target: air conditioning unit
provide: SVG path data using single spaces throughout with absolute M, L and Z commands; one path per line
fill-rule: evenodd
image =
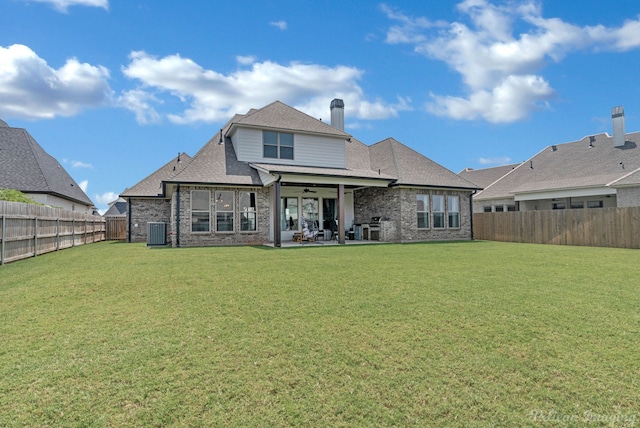
M 166 223 L 162 222 L 147 222 L 147 245 L 150 246 L 166 245 L 167 241 L 166 236 Z

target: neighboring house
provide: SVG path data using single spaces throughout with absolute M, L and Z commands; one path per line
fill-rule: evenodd
M 127 201 L 120 197 L 110 203 L 109 202 L 109 207 L 102 217 L 126 217 L 127 209 Z
M 506 171 L 503 175 L 473 196 L 474 212 L 516 211 L 585 208 L 640 206 L 640 132 L 626 134 L 624 127 L 624 112 L 621 106 L 612 110 L 613 128 L 613 136 L 605 133 L 585 137 L 578 141 L 548 146 L 530 159 Z M 478 184 L 477 177 L 481 176 L 481 170 L 473 171 L 464 170 L 460 175 Z
M 10 189 L 18 190 L 26 194 L 35 201 L 46 205 L 79 212 L 94 213 L 95 207 L 93 203 L 80 187 L 54 158 L 47 154 L 29 133 L 24 128 L 14 128 L 7 125 L 4 121 L 0 120 L 0 187 Z
M 240 245 L 272 243 L 279 246 L 301 230 L 302 219 L 324 231 L 337 221 L 339 242 L 344 243 L 346 237 L 354 238 L 360 231 L 365 237 L 390 242 L 403 242 L 471 238 L 471 195 L 479 187 L 391 138 L 368 147 L 344 131 L 344 102 L 336 98 L 331 104 L 331 126 L 278 101 L 243 115 L 236 115 L 191 159 L 184 153 L 120 195 L 128 202 L 128 242 L 145 242 L 148 222 L 166 222 L 168 239 L 173 246 Z

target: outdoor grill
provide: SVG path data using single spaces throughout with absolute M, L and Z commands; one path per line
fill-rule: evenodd
M 362 232 L 364 240 L 380 240 L 380 222 L 381 216 L 375 216 L 371 218 L 369 223 L 362 224 Z

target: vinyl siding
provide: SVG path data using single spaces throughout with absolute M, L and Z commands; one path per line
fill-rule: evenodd
M 299 134 L 294 134 L 294 160 L 263 158 L 262 131 L 254 129 L 238 128 L 231 137 L 239 161 L 277 164 L 310 166 L 336 168 L 346 168 L 346 156 L 345 141 L 341 138 L 333 138 L 315 135 Z

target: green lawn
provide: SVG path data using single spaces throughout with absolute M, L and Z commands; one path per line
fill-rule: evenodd
M 505 426 L 640 426 L 640 251 L 634 250 L 480 242 L 314 247 L 275 249 L 265 247 L 160 249 L 112 242 L 81 246 L 0 267 L 0 426 Z

